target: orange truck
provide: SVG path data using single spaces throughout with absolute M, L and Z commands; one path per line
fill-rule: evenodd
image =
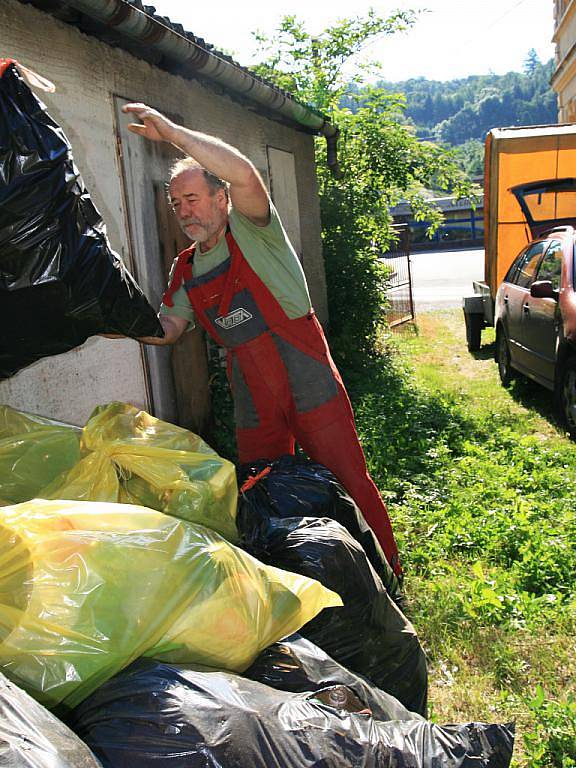
M 488 133 L 485 145 L 484 216 L 485 264 L 484 281 L 473 283 L 474 293 L 463 298 L 463 302 L 468 348 L 472 351 L 480 349 L 482 328 L 494 325 L 495 298 L 499 286 L 515 258 L 528 243 L 559 222 L 576 216 L 576 194 L 546 194 L 547 189 L 573 180 L 576 175 L 576 124 L 526 127 L 495 128 Z M 541 195 L 527 194 L 537 181 Z

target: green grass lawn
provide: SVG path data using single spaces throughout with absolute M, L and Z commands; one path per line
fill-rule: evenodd
M 383 340 L 384 355 L 366 369 L 345 375 L 355 409 L 358 426 L 373 477 L 387 499 L 403 559 L 410 616 L 428 653 L 431 673 L 430 699 L 432 717 L 439 722 L 480 720 L 517 722 L 516 766 L 576 766 L 576 601 L 574 588 L 576 567 L 576 447 L 555 423 L 551 393 L 520 379 L 507 391 L 500 385 L 493 357 L 493 332 L 485 331 L 481 351 L 473 356 L 467 351 L 461 310 L 426 314 Z

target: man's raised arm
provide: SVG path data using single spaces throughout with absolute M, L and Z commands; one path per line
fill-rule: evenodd
M 124 104 L 123 111 L 133 115 L 140 120 L 142 124 L 132 123 L 128 126 L 131 131 L 153 141 L 164 141 L 172 144 L 194 159 L 209 172 L 229 183 L 230 187 L 230 198 L 235 209 L 259 226 L 268 224 L 270 215 L 268 194 L 264 184 L 254 165 L 235 148 L 213 136 L 188 129 L 173 122 L 157 111 L 141 103 Z

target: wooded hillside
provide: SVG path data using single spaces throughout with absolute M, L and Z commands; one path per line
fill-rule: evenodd
M 406 101 L 404 119 L 413 123 L 419 138 L 429 139 L 454 148 L 464 170 L 473 176 L 482 172 L 483 141 L 487 131 L 494 127 L 557 123 L 557 98 L 549 83 L 554 68 L 553 61 L 542 64 L 535 51 L 531 49 L 526 58 L 523 72 L 510 72 L 504 75 L 481 75 L 447 81 L 428 80 L 424 77 L 397 82 L 381 81 L 378 85 L 393 93 L 404 94 Z M 358 108 L 358 90 L 355 97 L 346 98 L 343 105 L 354 111 Z

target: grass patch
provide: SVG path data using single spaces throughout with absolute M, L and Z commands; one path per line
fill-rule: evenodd
M 378 361 L 345 375 L 372 475 L 387 500 L 403 558 L 411 616 L 430 659 L 432 715 L 439 721 L 518 720 L 516 765 L 540 767 L 576 765 L 575 641 L 576 611 L 574 580 L 576 565 L 576 448 L 556 425 L 550 393 L 521 379 L 508 391 L 501 387 L 492 357 L 494 336 L 486 332 L 481 351 L 474 356 L 467 352 L 461 311 L 423 315 L 418 324 L 384 340 L 385 351 Z

